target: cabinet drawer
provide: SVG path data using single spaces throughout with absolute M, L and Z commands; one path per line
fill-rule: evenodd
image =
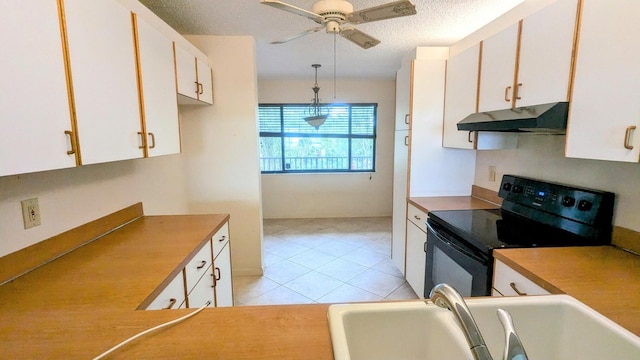
M 191 290 L 205 273 L 209 267 L 212 263 L 212 259 L 211 242 L 207 241 L 205 245 L 201 248 L 185 267 L 186 277 L 186 286 L 187 292 L 190 292 Z
M 536 284 L 532 281 L 508 266 L 499 260 L 495 260 L 494 271 L 494 278 L 493 287 L 500 294 L 506 296 L 531 295 L 546 295 L 551 293 Z
M 229 241 L 229 232 L 228 221 L 215 233 L 212 238 L 213 253 L 214 260 L 220 252 Z
M 205 273 L 196 284 L 188 295 L 188 302 L 189 308 L 198 308 L 204 306 L 210 300 L 208 307 L 215 307 L 214 292 L 213 268 L 210 264 L 205 271 Z
M 181 270 L 175 277 L 151 303 L 145 310 L 173 309 L 184 307 L 185 295 L 183 273 Z
M 426 233 L 427 229 L 426 228 L 427 213 L 418 208 L 412 204 L 408 204 L 407 219 L 419 227 L 422 231 Z

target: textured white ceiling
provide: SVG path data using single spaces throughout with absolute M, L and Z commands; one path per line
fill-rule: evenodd
M 256 41 L 258 77 L 263 78 L 285 77 L 290 78 L 309 78 L 313 76 L 312 63 L 320 63 L 319 77 L 332 77 L 334 68 L 334 36 L 321 31 L 278 45 L 271 45 L 271 41 L 278 40 L 318 25 L 303 17 L 260 4 L 259 0 L 139 0 L 182 35 L 252 35 Z M 418 14 L 411 16 L 357 25 L 357 28 L 381 40 L 381 45 L 365 50 L 338 35 L 336 38 L 336 73 L 338 77 L 367 78 L 393 78 L 403 56 L 417 46 L 447 46 L 453 44 L 523 1 L 519 0 L 414 0 Z M 350 0 L 356 10 L 383 4 L 391 0 Z M 310 11 L 315 0 L 284 0 L 290 4 Z

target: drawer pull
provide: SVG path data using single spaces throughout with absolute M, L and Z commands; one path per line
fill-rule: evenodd
M 215 267 L 214 271 L 216 275 L 215 276 L 215 280 L 217 281 L 221 279 L 221 273 L 220 268 L 216 267 Z
M 217 284 L 217 283 L 216 279 L 213 273 L 209 275 L 212 277 L 212 286 L 210 287 L 215 288 Z
M 139 132 L 137 133 L 140 137 L 141 141 L 141 145 L 138 146 L 139 149 L 144 149 L 146 146 L 145 140 L 145 136 L 143 132 Z
M 168 307 L 164 308 L 165 309 L 172 309 L 175 304 L 177 303 L 177 299 L 173 298 L 170 298 L 170 301 Z
M 407 146 L 409 145 L 409 137 L 407 136 L 405 136 L 404 141 L 404 145 Z
M 520 100 L 521 98 L 519 92 L 520 94 L 520 88 L 521 88 L 523 84 L 522 83 L 518 83 L 516 88 L 515 89 L 514 93 L 515 97 L 515 99 Z
M 404 121 L 404 123 L 408 125 L 410 123 L 409 118 L 410 120 L 410 114 L 405 114 Z
M 204 260 L 203 259 L 198 267 L 197 265 L 197 269 L 201 269 L 204 268 L 207 263 L 208 262 Z
M 467 139 L 469 143 L 473 143 L 473 141 L 472 137 L 473 131 L 469 131 L 468 134 L 468 139 Z
M 149 131 L 148 135 L 151 139 L 151 146 L 150 144 L 149 149 L 154 149 L 156 146 L 155 136 L 154 133 L 150 132 Z
M 527 294 L 527 293 L 519 291 L 519 289 L 517 289 L 516 284 L 513 282 L 512 282 L 509 284 L 512 289 L 520 296 L 526 296 Z
M 226 240 L 226 236 L 223 235 L 219 240 L 219 242 L 224 242 Z
M 418 215 L 414 215 L 414 218 L 417 220 L 421 220 L 421 219 Z

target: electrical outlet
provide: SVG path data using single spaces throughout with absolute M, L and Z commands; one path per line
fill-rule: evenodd
M 495 182 L 496 180 L 496 167 L 494 166 L 489 166 L 489 181 L 491 182 Z
M 41 225 L 40 211 L 37 198 L 30 199 L 21 201 L 23 219 L 24 223 L 24 229 L 28 229 L 37 226 Z

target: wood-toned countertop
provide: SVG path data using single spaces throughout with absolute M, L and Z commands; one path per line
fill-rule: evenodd
M 495 204 L 473 196 L 447 196 L 445 197 L 412 197 L 408 199 L 409 202 L 422 210 L 426 212 L 444 210 L 460 210 L 483 209 L 495 209 L 500 207 Z
M 640 337 L 640 257 L 610 246 L 591 247 L 530 248 L 524 249 L 502 249 L 494 251 L 494 256 L 547 290 L 552 293 L 565 293 L 572 296 L 636 334 Z
M 215 233 L 228 219 L 228 215 L 187 215 L 181 216 L 148 216 L 140 218 L 109 234 L 26 274 L 0 287 L 0 352 L 2 358 L 21 359 L 65 358 L 92 358 L 139 332 L 186 314 L 194 310 L 148 311 L 134 309 L 204 241 Z M 207 309 L 184 322 L 140 338 L 113 354 L 112 358 L 172 358 L 241 359 L 332 359 L 331 341 L 327 321 L 327 305 L 296 305 L 292 306 L 243 307 Z

